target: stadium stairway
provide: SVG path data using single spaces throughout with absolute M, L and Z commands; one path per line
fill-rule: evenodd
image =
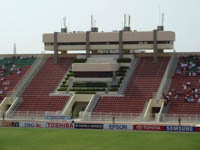
M 24 91 L 22 94 L 23 101 L 19 107 L 18 106 L 17 111 L 58 111 L 62 110 L 69 98 L 69 96 L 49 96 L 50 93 L 53 92 L 59 83 L 63 76 L 71 65 L 73 59 L 69 58 L 59 58 L 58 63 L 59 64 L 55 64 L 53 58 L 48 58 L 47 60 L 40 70 L 33 79 L 32 81 Z
M 113 97 L 115 96 L 110 97 L 106 96 L 102 97 L 101 98 L 95 107 L 93 112 L 120 113 L 142 113 L 143 110 L 145 105 L 146 101 L 150 99 L 154 93 L 156 93 L 159 87 L 161 81 L 164 74 L 169 61 L 169 57 L 159 57 L 159 62 L 157 63 L 153 63 L 153 58 L 151 57 L 142 57 L 140 60 L 132 77 L 125 92 L 125 96 L 123 97 Z

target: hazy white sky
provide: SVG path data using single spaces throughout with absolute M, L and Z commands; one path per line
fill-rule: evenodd
M 165 12 L 165 22 L 164 20 L 165 30 L 176 31 L 176 38 L 175 49 L 178 51 L 200 51 L 200 0 L 0 0 L 0 54 L 7 53 L 13 53 L 13 43 L 16 42 L 17 46 L 17 53 L 39 53 L 43 50 L 42 35 L 44 33 L 58 31 L 60 30 L 62 18 L 66 15 L 67 21 L 67 25 L 70 31 L 78 30 L 81 31 L 85 31 L 90 29 L 90 15 L 93 14 L 100 31 L 104 30 L 105 31 L 119 30 L 122 28 L 123 16 L 124 12 L 132 16 L 131 25 L 133 30 L 153 30 L 159 24 L 159 6 L 160 8 L 160 12 Z

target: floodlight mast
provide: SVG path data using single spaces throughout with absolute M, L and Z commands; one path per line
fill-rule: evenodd
M 164 13 L 162 13 L 162 26 L 164 26 Z
M 63 19 L 64 28 L 66 28 L 66 15 Z

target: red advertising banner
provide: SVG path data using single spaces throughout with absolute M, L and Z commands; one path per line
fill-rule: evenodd
M 133 125 L 133 130 L 137 130 L 150 131 L 164 131 L 164 126 L 152 125 Z
M 199 132 L 200 132 L 200 127 L 194 127 L 197 129 L 194 131 Z

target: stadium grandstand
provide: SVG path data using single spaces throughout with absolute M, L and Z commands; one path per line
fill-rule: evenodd
M 189 123 L 194 122 L 198 123 L 200 119 L 200 55 L 193 53 L 176 53 L 174 50 L 175 32 L 171 31 L 165 31 L 163 26 L 159 26 L 155 29 L 151 31 L 132 31 L 130 25 L 124 26 L 123 30 L 110 32 L 99 32 L 97 27 L 92 26 L 91 30 L 86 32 L 68 32 L 66 25 L 60 32 L 48 33 L 43 33 L 43 40 L 45 51 L 53 51 L 55 54 L 21 55 L 17 54 L 13 55 L 1 55 L 0 62 L 0 119 L 5 120 L 48 120 L 48 116 L 65 116 L 76 121 L 107 121 L 130 122 L 150 122 L 163 123 L 176 122 L 180 117 L 182 122 Z M 85 51 L 85 54 L 76 54 L 77 50 Z M 170 52 L 165 52 L 165 50 L 173 50 Z

